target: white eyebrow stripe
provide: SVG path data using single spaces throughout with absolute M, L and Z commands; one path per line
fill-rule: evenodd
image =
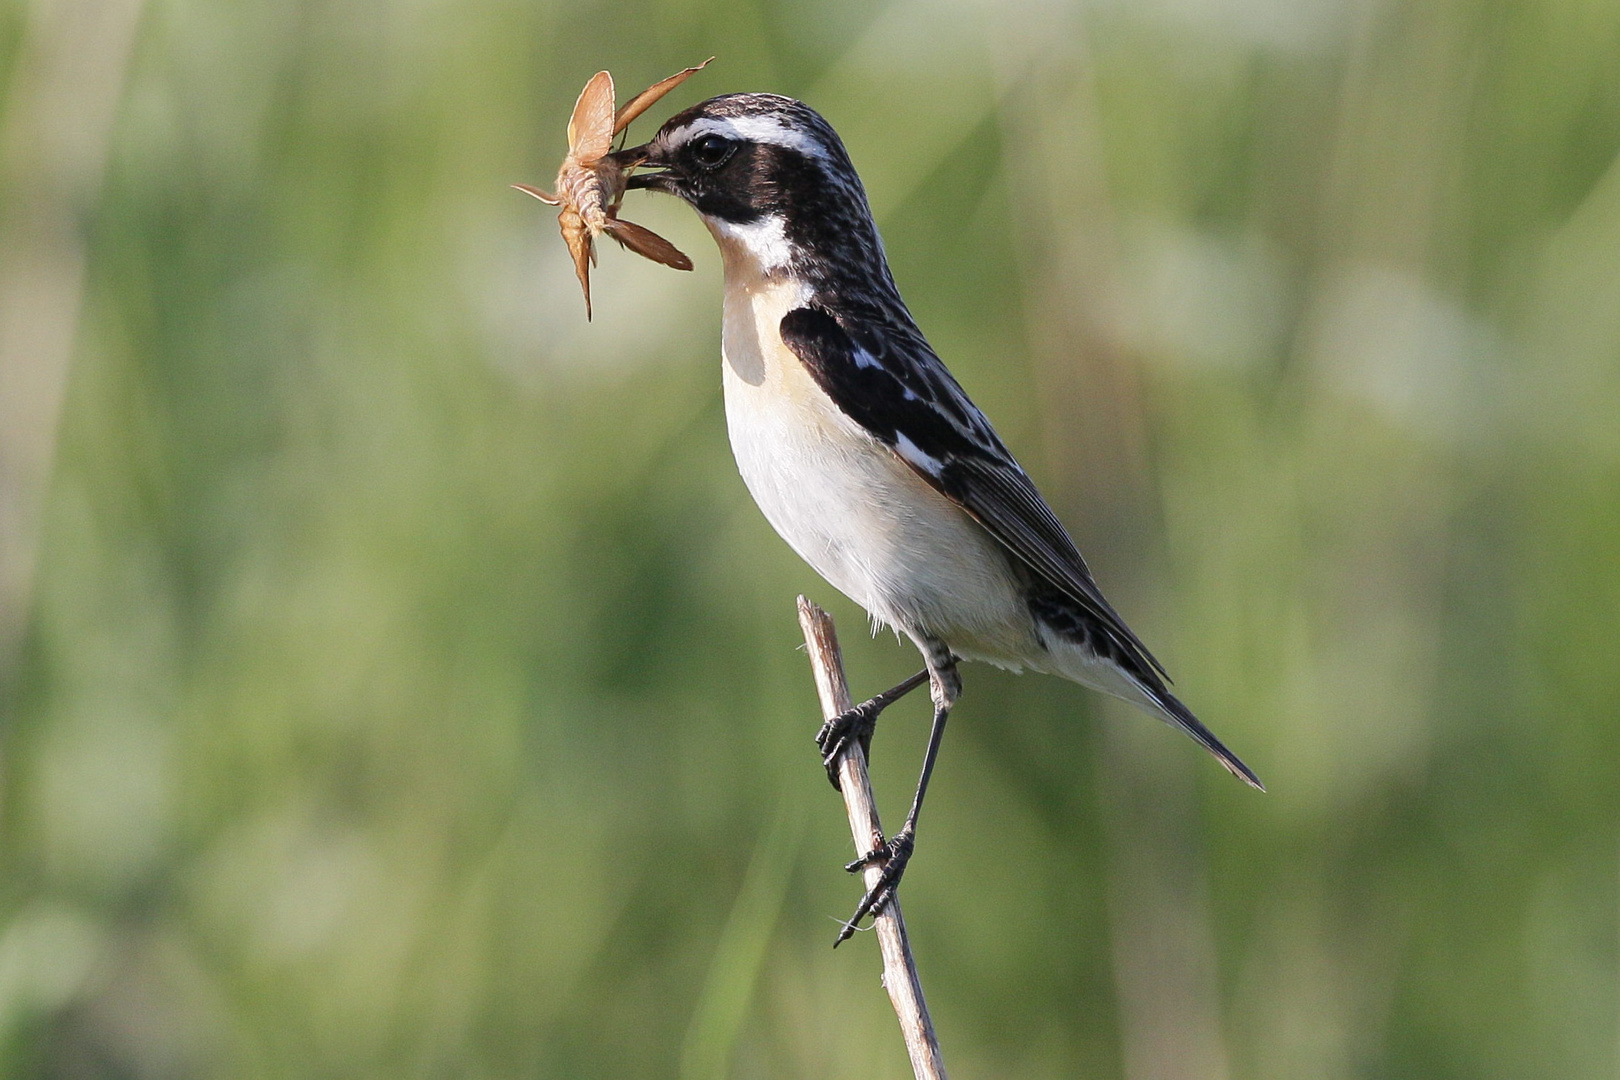
M 821 143 L 799 128 L 781 124 L 776 118 L 768 116 L 741 116 L 727 118 L 707 117 L 696 120 L 674 133 L 670 142 L 678 146 L 705 134 L 717 134 L 733 140 L 772 144 L 796 151 L 811 159 L 825 160 L 829 156 Z

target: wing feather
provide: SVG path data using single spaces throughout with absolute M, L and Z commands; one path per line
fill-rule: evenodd
M 1128 654 L 1167 679 L 1163 668 L 1104 598 L 1072 539 L 980 411 L 974 406 L 915 328 L 889 325 L 874 327 L 809 306 L 789 312 L 780 323 L 781 337 L 842 411 L 891 448 L 923 479 L 966 511 L 1023 564 L 1082 609 Z

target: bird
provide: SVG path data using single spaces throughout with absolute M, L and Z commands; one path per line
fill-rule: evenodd
M 925 670 L 827 722 L 817 735 L 824 763 L 836 787 L 838 758 L 855 742 L 866 750 L 882 709 L 926 681 L 934 714 L 918 784 L 902 828 L 845 869 L 883 868 L 839 933 L 835 947 L 893 897 L 915 848 L 917 824 L 950 712 L 962 691 L 958 662 L 969 660 L 1057 675 L 1124 700 L 1188 734 L 1240 779 L 1263 792 L 1261 781 L 1168 688 L 1165 670 L 1104 597 L 1072 539 L 1005 444 L 927 342 L 895 284 L 862 182 L 838 134 L 822 116 L 804 102 L 772 93 L 733 93 L 710 98 L 669 118 L 647 143 L 616 152 L 630 189 L 673 195 L 693 207 L 717 243 L 723 264 L 722 385 L 729 439 L 744 484 L 776 533 L 823 578 L 867 611 L 873 622 L 904 634 L 921 652 Z

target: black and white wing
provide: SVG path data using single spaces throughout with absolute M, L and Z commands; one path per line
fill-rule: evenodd
M 792 310 L 781 320 L 780 337 L 839 408 L 886 445 L 927 482 L 966 511 L 1034 573 L 1081 609 L 1121 653 L 1164 677 L 1164 669 L 1106 601 L 1069 535 L 987 421 L 914 328 L 885 323 L 880 329 L 812 306 Z
M 880 326 L 812 307 L 791 310 L 780 323 L 781 338 L 840 409 L 888 447 L 928 483 L 967 512 L 1057 595 L 1031 599 L 1046 609 L 1042 615 L 1132 676 L 1163 711 L 1163 716 L 1203 745 L 1232 773 L 1263 792 L 1261 781 L 1164 686 L 1165 670 L 1105 600 L 1071 538 L 979 410 L 974 406 L 914 326 L 885 321 Z

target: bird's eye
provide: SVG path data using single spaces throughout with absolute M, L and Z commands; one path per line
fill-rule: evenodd
M 716 134 L 705 134 L 691 143 L 691 154 L 694 161 L 699 167 L 706 169 L 715 169 L 722 165 L 736 149 L 736 142 Z

